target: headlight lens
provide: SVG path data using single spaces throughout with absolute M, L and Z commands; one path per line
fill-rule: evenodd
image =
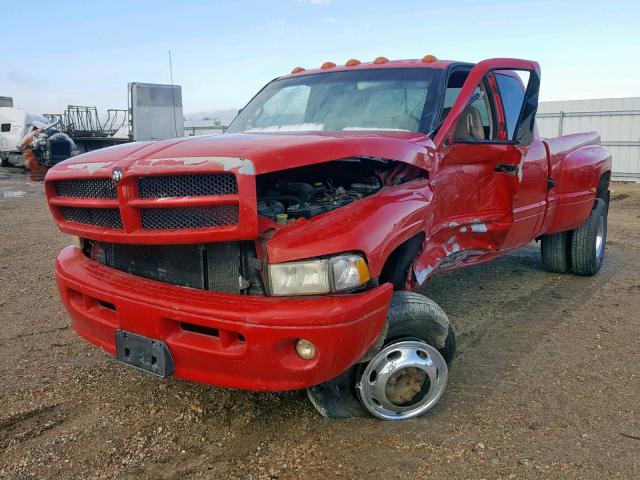
M 297 295 L 321 294 L 330 292 L 330 288 L 328 272 L 328 265 L 326 261 L 322 260 L 316 261 L 295 262 L 269 265 L 269 276 L 271 292 L 274 295 Z
M 347 254 L 325 259 L 269 265 L 269 278 L 271 294 L 280 296 L 285 295 L 304 295 L 323 294 L 350 290 L 366 284 L 370 279 L 370 275 L 366 262 L 361 256 L 353 254 Z

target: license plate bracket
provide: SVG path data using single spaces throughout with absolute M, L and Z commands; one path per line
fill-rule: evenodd
M 116 346 L 116 359 L 125 364 L 163 378 L 171 375 L 175 370 L 175 365 L 170 352 L 167 346 L 164 342 L 122 330 L 116 330 L 115 334 Z

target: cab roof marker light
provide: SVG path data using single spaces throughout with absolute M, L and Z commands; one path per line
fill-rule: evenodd
M 361 64 L 361 61 L 357 59 L 353 58 L 351 59 L 349 59 L 345 64 L 347 67 L 356 66 Z
M 422 62 L 428 63 L 432 63 L 437 61 L 437 57 L 431 54 L 427 54 L 429 55 L 425 55 L 422 59 Z
M 388 63 L 389 61 L 389 59 L 383 56 L 378 56 L 378 57 L 374 59 L 373 63 L 376 64 L 381 64 Z
M 320 68 L 323 69 L 330 69 L 335 67 L 336 65 L 335 63 L 328 61 L 327 61 L 323 63 Z
M 291 74 L 296 74 L 305 71 L 306 69 L 302 67 L 298 66 L 294 68 L 293 68 L 291 72 Z

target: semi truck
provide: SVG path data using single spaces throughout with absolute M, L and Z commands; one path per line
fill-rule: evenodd
M 223 135 L 132 143 L 84 154 L 54 166 L 46 175 L 45 188 L 51 212 L 60 229 L 73 237 L 73 244 L 60 252 L 54 269 L 61 297 L 77 333 L 128 365 L 162 377 L 171 376 L 224 387 L 263 391 L 306 389 L 312 404 L 327 418 L 370 414 L 385 420 L 401 420 L 427 413 L 442 397 L 456 352 L 456 331 L 443 309 L 428 297 L 431 276 L 488 261 L 539 240 L 542 265 L 551 272 L 593 276 L 600 270 L 605 254 L 611 159 L 595 132 L 540 139 L 535 124 L 541 69 L 535 61 L 497 57 L 476 63 L 440 60 L 429 54 L 422 59 L 392 60 L 383 57 L 364 63 L 352 58 L 342 66 L 328 61 L 315 70 L 298 67 L 269 83 L 249 102 Z

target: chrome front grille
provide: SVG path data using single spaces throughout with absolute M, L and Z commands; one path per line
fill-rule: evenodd
M 236 194 L 238 191 L 236 177 L 230 173 L 217 173 L 215 174 L 175 175 L 141 177 L 138 181 L 138 196 L 141 198 L 164 198 L 194 196 L 223 195 Z
M 56 195 L 62 197 L 88 198 L 105 199 L 113 199 L 117 198 L 117 193 L 116 186 L 112 179 L 108 178 L 101 178 L 99 179 L 88 179 L 66 180 L 56 181 L 54 185 Z

